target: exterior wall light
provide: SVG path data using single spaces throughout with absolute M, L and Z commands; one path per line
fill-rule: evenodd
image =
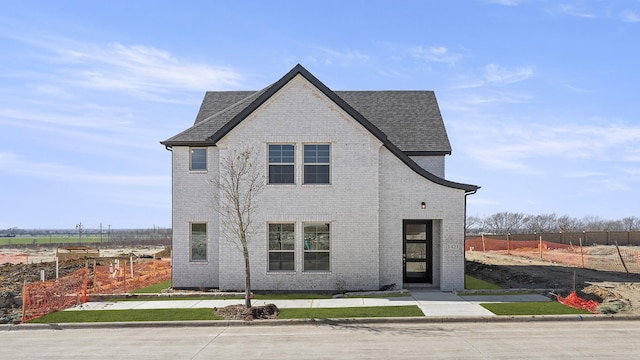
M 426 209 L 426 203 L 425 202 L 421 202 L 421 209 Z

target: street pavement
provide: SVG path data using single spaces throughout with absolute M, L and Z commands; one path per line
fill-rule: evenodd
M 516 302 L 551 301 L 547 297 L 535 294 L 527 295 L 484 295 L 462 296 L 449 292 L 442 292 L 438 290 L 413 289 L 404 297 L 360 298 L 352 297 L 325 299 L 279 300 L 253 300 L 251 305 L 258 306 L 273 303 L 279 308 L 328 308 L 374 306 L 400 306 L 417 305 L 427 317 L 491 317 L 496 316 L 481 306 L 480 303 L 501 302 Z M 182 308 L 221 308 L 229 305 L 244 304 L 244 299 L 219 300 L 215 299 L 207 299 L 205 300 L 162 300 L 146 301 L 90 302 L 69 309 L 66 311 L 97 310 L 159 309 Z
M 15 360 L 30 359 L 262 359 L 468 359 L 637 359 L 640 352 L 640 321 L 612 321 L 496 322 L 404 323 L 365 323 L 323 322 L 305 325 L 220 326 L 187 326 L 151 328 L 131 327 L 103 328 L 60 328 L 53 326 L 37 330 L 0 332 L 0 342 L 3 346 L 3 358 Z

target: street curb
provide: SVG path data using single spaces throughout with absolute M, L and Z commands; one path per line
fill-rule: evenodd
M 313 319 L 300 319 L 282 320 L 274 319 L 249 321 L 237 320 L 176 321 L 138 322 L 111 322 L 89 323 L 29 324 L 6 324 L 0 325 L 0 331 L 41 330 L 103 329 L 136 328 L 199 327 L 225 327 L 248 326 L 289 326 L 322 325 L 337 326 L 367 324 L 392 324 L 396 323 L 407 324 L 473 323 L 536 322 L 581 321 L 640 321 L 640 315 L 619 316 L 607 315 L 587 315 L 545 315 L 531 316 L 527 315 L 515 316 L 469 317 L 465 316 L 443 317 L 409 317 L 363 318 Z

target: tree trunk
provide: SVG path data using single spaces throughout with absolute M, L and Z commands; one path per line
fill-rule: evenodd
M 251 290 L 251 285 L 250 266 L 248 248 L 246 241 L 243 244 L 243 252 L 245 264 L 245 307 L 249 309 L 252 305 L 251 298 L 252 297 Z

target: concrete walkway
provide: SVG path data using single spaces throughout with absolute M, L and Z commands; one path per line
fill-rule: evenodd
M 253 300 L 253 305 L 258 306 L 272 303 L 281 308 L 327 308 L 373 306 L 398 306 L 417 305 L 427 317 L 490 317 L 495 315 L 481 306 L 480 303 L 495 302 L 516 302 L 551 301 L 547 297 L 540 295 L 508 295 L 492 296 L 488 295 L 460 296 L 453 293 L 442 292 L 437 290 L 412 290 L 406 296 L 400 297 L 376 298 L 342 298 L 320 299 L 282 300 Z M 90 302 L 65 310 L 68 311 L 93 310 L 161 309 L 182 308 L 217 308 L 244 303 L 243 299 L 222 300 L 212 299 L 205 300 L 172 300 L 101 302 Z

